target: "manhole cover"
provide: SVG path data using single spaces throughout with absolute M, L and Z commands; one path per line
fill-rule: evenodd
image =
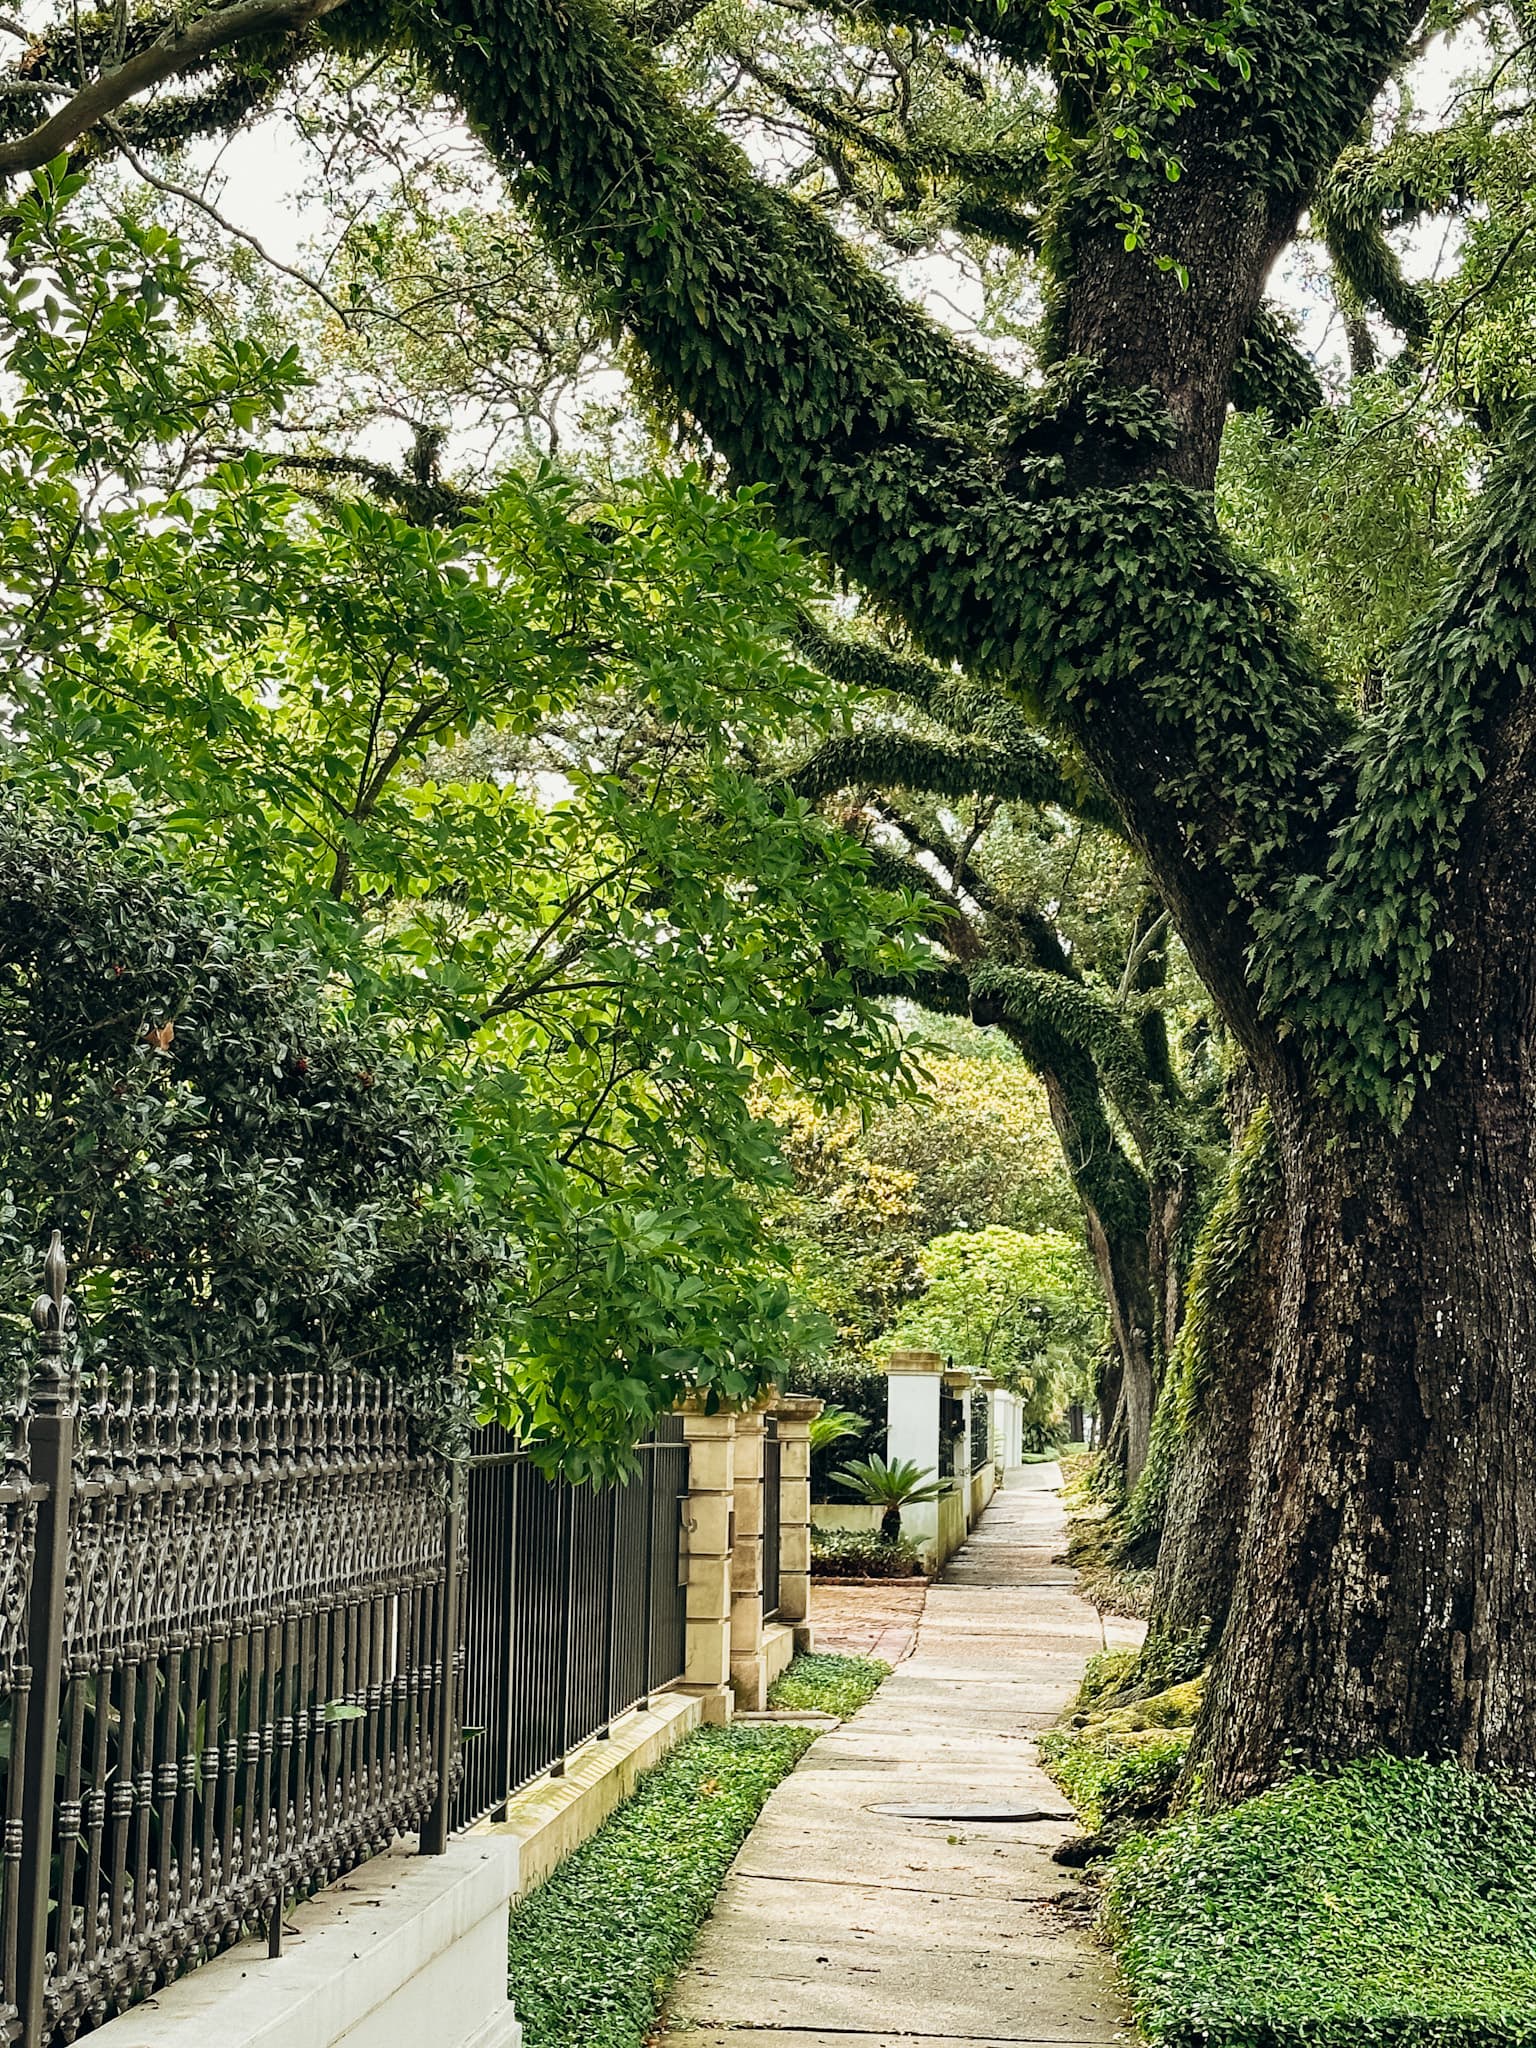
M 912 1806 L 878 1805 L 871 1810 L 890 1817 L 920 1820 L 984 1823 L 1015 1823 L 1048 1820 L 1053 1821 L 1068 1821 L 1074 1818 L 1072 1813 L 1021 1806 L 988 1805 L 966 1806 L 952 1805 Z

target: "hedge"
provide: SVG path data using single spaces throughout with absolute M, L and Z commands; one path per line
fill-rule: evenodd
M 864 1419 L 867 1427 L 862 1434 L 811 1454 L 811 1499 L 847 1503 L 853 1498 L 831 1475 L 851 1458 L 864 1458 L 875 1452 L 884 1456 L 887 1443 L 887 1375 L 875 1368 L 820 1361 L 796 1365 L 786 1390 L 819 1398 L 828 1406 L 846 1409 Z

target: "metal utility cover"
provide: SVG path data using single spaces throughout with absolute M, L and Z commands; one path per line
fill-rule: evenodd
M 986 1805 L 968 1806 L 947 1805 L 918 1806 L 876 1805 L 870 1810 L 891 1817 L 918 1820 L 985 1823 L 1016 1823 L 1038 1821 L 1069 1821 L 1075 1817 L 1069 1812 L 1017 1806 Z

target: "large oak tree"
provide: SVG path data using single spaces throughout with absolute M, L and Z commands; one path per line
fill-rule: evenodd
M 1296 393 L 1298 369 L 1262 303 L 1269 272 L 1316 201 L 1360 308 L 1414 326 L 1379 226 L 1420 206 L 1418 187 L 1358 154 L 1372 104 L 1422 32 L 1420 5 L 1255 0 L 1239 24 L 1180 7 L 1084 14 L 1058 0 L 872 0 L 865 13 L 930 29 L 1036 80 L 1050 110 L 1039 147 L 993 170 L 994 229 L 1034 253 L 1047 289 L 1042 382 L 1028 386 L 962 345 L 894 293 L 827 221 L 761 176 L 651 53 L 656 24 L 592 0 L 444 0 L 431 15 L 354 3 L 336 10 L 213 9 L 191 40 L 185 23 L 44 37 L 27 62 L 55 91 L 46 122 L 13 98 L 4 168 L 215 124 L 248 107 L 326 34 L 358 47 L 400 44 L 464 111 L 596 303 L 740 478 L 766 484 L 780 524 L 821 550 L 936 659 L 1019 704 L 1085 761 L 1147 868 L 1269 1109 L 1277 1238 L 1235 1587 L 1198 1750 L 1214 1792 L 1232 1797 L 1272 1777 L 1288 1753 L 1336 1758 L 1383 1746 L 1523 1772 L 1536 1745 L 1536 1633 L 1530 1563 L 1536 1255 L 1531 1059 L 1536 1003 L 1530 909 L 1536 848 L 1536 722 L 1530 706 L 1533 429 L 1511 413 L 1453 575 L 1361 707 L 1300 630 L 1281 588 L 1225 541 L 1210 493 L 1233 392 Z M 193 82 L 144 110 L 132 92 L 179 72 Z M 251 25 L 266 37 L 255 57 L 222 54 Z

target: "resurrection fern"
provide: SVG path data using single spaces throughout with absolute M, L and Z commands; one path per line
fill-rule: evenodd
M 1460 848 L 1463 823 L 1484 779 L 1484 724 L 1526 685 L 1536 654 L 1536 416 L 1528 411 L 1480 501 L 1458 568 L 1439 603 L 1411 637 L 1380 710 L 1350 745 L 1354 803 L 1333 834 L 1324 863 L 1292 880 L 1258 921 L 1262 983 L 1269 1001 L 1304 1039 L 1321 1075 L 1355 1102 L 1397 1122 L 1439 1055 L 1421 1048 L 1420 1033 L 1434 959 L 1447 938 L 1440 913 L 1446 884 Z

